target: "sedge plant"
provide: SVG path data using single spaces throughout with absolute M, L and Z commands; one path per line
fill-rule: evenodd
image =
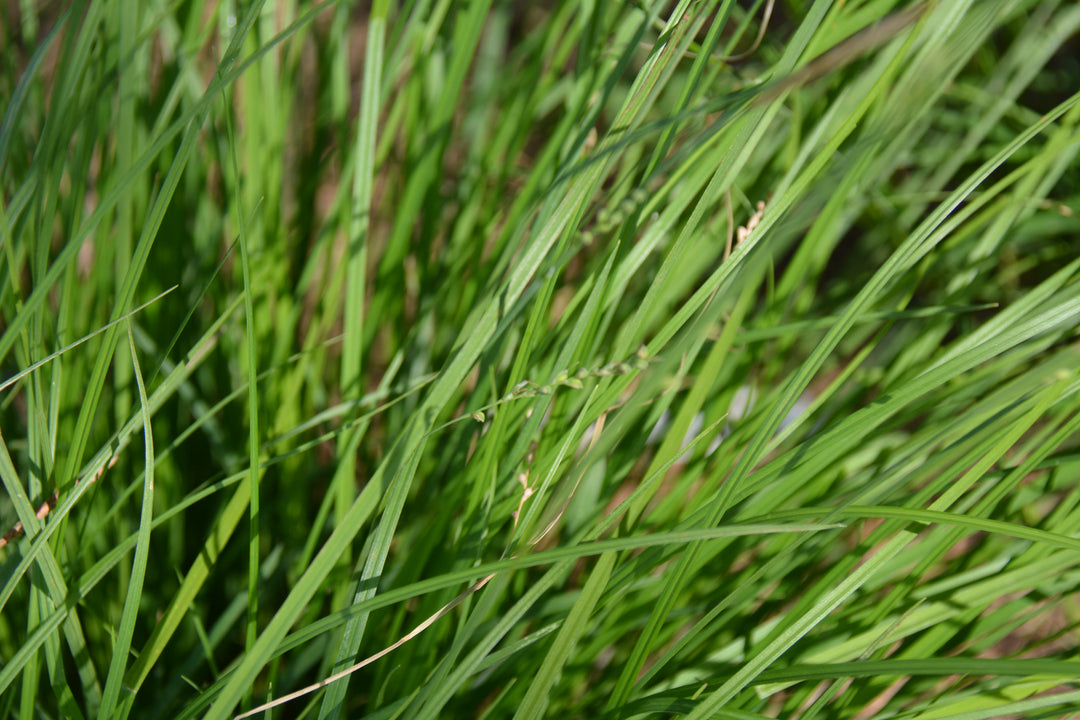
M 974 718 L 1075 716 L 1080 703 L 1080 345 L 1080 217 L 1080 71 L 1074 63 L 1080 6 L 1058 0 L 712 0 L 528 3 L 81 0 L 69 3 L 6 3 L 0 10 L 0 369 L 0 716 L 15 718 L 652 718 Z

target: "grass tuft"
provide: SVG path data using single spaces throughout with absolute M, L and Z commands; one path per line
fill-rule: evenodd
M 1080 103 L 1074 54 L 1080 7 L 1056 0 L 509 3 L 186 2 L 133 4 L 87 0 L 68 9 L 26 2 L 0 7 L 0 264 L 0 717 L 232 717 L 507 718 L 940 718 L 1069 717 L 1080 701 L 1080 345 L 1080 260 L 1076 256 Z

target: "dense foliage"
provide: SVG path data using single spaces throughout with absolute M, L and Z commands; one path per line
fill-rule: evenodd
M 925 718 L 1058 717 L 1080 706 L 1080 453 L 1080 254 L 1078 4 L 1053 0 L 835 0 L 329 3 L 87 0 L 69 3 L 6 2 L 0 10 L 0 331 L 0 533 L 0 716 L 16 718 L 231 717 L 362 663 L 360 668 L 263 716 L 406 718 Z

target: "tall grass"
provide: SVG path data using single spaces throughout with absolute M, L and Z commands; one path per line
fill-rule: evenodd
M 1065 718 L 1080 708 L 1080 433 L 1078 96 L 1075 54 L 1080 5 L 1052 0 L 519 3 L 84 2 L 3 4 L 0 151 L 0 383 L 0 530 L 12 530 L 0 554 L 0 717 L 232 717 L 258 707 L 261 717 L 480 718 Z

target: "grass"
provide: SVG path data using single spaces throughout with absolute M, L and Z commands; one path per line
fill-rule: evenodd
M 1080 635 L 1080 261 L 1076 255 L 1080 100 L 1075 52 L 1080 6 L 1053 0 L 947 2 L 473 3 L 85 2 L 65 4 L 6 3 L 1 11 L 4 113 L 0 127 L 0 383 L 0 528 L 11 531 L 0 553 L 0 716 L 17 718 L 230 717 L 511 718 L 1076 718 Z M 270 710 L 257 708 L 318 684 Z

